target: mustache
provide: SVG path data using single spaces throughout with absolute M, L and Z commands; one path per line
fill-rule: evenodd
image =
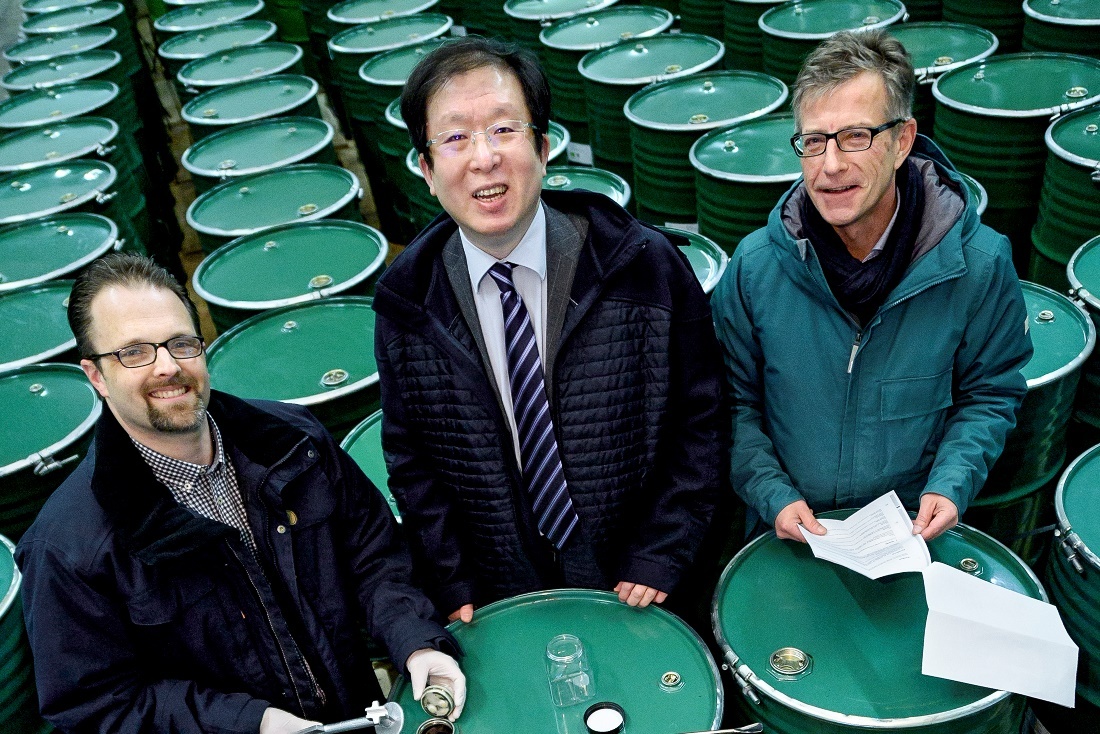
M 162 381 L 145 383 L 145 392 L 173 387 L 181 387 L 198 388 L 198 381 L 191 377 L 181 373 Z

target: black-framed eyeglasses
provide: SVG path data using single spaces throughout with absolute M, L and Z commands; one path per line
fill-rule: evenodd
M 178 336 L 160 343 L 138 343 L 129 345 L 114 351 L 100 354 L 88 355 L 87 359 L 96 359 L 113 355 L 125 368 L 136 368 L 146 366 L 155 362 L 159 348 L 163 346 L 174 359 L 190 359 L 200 356 L 204 351 L 204 341 L 202 337 L 196 336 Z
M 429 147 L 434 146 L 440 155 L 447 157 L 453 157 L 464 154 L 470 150 L 477 135 L 484 135 L 490 147 L 494 150 L 511 148 L 527 137 L 527 130 L 537 131 L 537 127 L 532 123 L 516 120 L 504 120 L 488 126 L 484 131 L 465 129 L 454 129 L 441 132 L 427 141 Z
M 845 152 L 859 152 L 869 149 L 877 135 L 906 121 L 909 118 L 899 118 L 875 127 L 856 127 L 843 129 L 832 133 L 806 133 L 793 135 L 790 140 L 792 146 L 799 157 L 812 157 L 824 154 L 829 140 L 834 139 L 839 150 Z

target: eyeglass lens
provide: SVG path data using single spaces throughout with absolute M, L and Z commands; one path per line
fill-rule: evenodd
M 172 357 L 178 359 L 187 359 L 199 356 L 203 351 L 202 340 L 196 337 L 187 336 L 178 337 L 161 344 L 141 343 L 128 346 L 117 352 L 119 360 L 125 367 L 136 367 L 148 365 L 156 361 L 156 354 L 160 346 L 164 346 Z
M 452 156 L 464 153 L 470 149 L 474 139 L 478 135 L 485 135 L 491 148 L 498 150 L 511 147 L 525 138 L 529 124 L 516 120 L 507 120 L 492 124 L 484 131 L 474 131 L 466 129 L 459 129 L 442 132 L 430 141 L 442 155 Z

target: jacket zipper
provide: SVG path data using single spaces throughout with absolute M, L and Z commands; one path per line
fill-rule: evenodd
M 851 375 L 853 370 L 855 360 L 862 340 L 863 332 L 859 331 L 857 333 L 851 348 L 850 358 L 847 367 L 847 374 Z

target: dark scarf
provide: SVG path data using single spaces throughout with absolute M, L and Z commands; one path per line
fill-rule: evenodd
M 830 288 L 844 310 L 854 315 L 861 325 L 866 325 L 902 278 L 911 260 L 911 256 L 922 218 L 925 198 L 923 182 L 920 170 L 913 161 L 908 160 L 897 172 L 895 179 L 901 204 L 895 221 L 881 252 L 867 263 L 863 263 L 852 256 L 838 234 L 821 216 L 807 194 L 804 198 L 801 209 L 804 232 L 813 247 L 820 262 Z

